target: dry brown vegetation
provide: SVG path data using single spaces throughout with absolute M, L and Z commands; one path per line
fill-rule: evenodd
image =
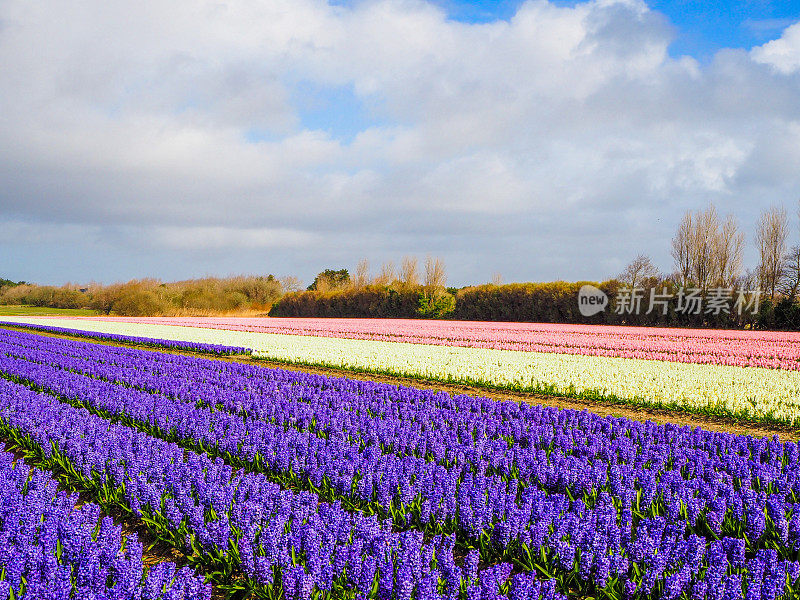
M 132 316 L 155 315 L 188 315 L 201 316 L 225 314 L 265 314 L 287 289 L 296 289 L 296 283 L 291 280 L 278 280 L 271 275 L 266 277 L 256 276 L 238 276 L 223 278 L 211 277 L 166 283 L 156 279 L 143 279 L 109 285 L 91 284 L 82 288 L 73 284 L 57 287 L 25 284 L 4 288 L 0 291 L 0 304 L 11 304 L 65 308 L 90 308 L 105 314 Z
M 401 259 L 399 270 L 393 260 L 383 262 L 376 275 L 371 275 L 368 259 L 359 260 L 354 277 L 345 269 L 336 270 L 328 269 L 320 273 L 306 291 L 287 293 L 274 305 L 268 315 L 278 317 L 360 317 L 383 318 L 445 318 L 451 314 L 455 306 L 454 290 L 446 290 L 446 268 L 442 259 L 428 256 L 425 263 L 424 280 L 420 283 L 420 271 L 418 259 L 412 256 L 406 256 Z

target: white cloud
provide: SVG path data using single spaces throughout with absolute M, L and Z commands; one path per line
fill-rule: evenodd
M 761 63 L 769 64 L 783 74 L 789 74 L 800 70 L 800 23 L 795 23 L 784 30 L 782 36 L 752 50 L 754 60 Z
M 748 226 L 763 204 L 796 201 L 800 187 L 796 150 L 800 145 L 800 79 L 792 75 L 800 66 L 800 23 L 785 29 L 781 38 L 748 52 L 725 50 L 705 66 L 688 57 L 671 58 L 667 52 L 673 29 L 663 16 L 636 0 L 596 0 L 565 8 L 540 0 L 526 1 L 509 21 L 473 25 L 449 20 L 441 9 L 420 0 L 366 0 L 344 8 L 316 0 L 253 2 L 34 3 L 6 0 L 0 10 L 0 221 L 51 222 L 142 232 L 182 253 L 202 239 L 206 248 L 291 246 L 294 267 L 304 269 L 331 242 L 348 249 L 334 258 L 354 264 L 364 253 L 425 253 L 449 244 L 451 262 L 469 264 L 471 251 L 486 256 L 486 273 L 450 270 L 466 282 L 492 275 L 501 259 L 509 262 L 507 278 L 603 277 L 608 264 L 647 249 L 667 269 L 669 238 L 681 212 L 716 200 Z M 347 86 L 379 125 L 365 126 L 346 141 L 306 126 L 294 90 L 306 81 L 319 88 Z M 550 241 L 559 246 L 559 262 L 532 263 L 524 258 Z M 516 251 L 510 255 L 488 238 L 513 232 Z M 575 248 L 587 244 L 607 248 L 607 253 L 580 254 Z M 573 235 L 581 244 L 564 244 Z

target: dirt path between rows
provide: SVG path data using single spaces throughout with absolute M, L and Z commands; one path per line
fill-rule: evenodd
M 38 331 L 21 327 L 11 327 L 4 325 L 0 327 L 40 335 L 124 347 L 134 347 L 138 349 L 201 357 L 329 376 L 363 380 L 441 391 L 454 395 L 463 394 L 488 397 L 499 400 L 523 402 L 565 409 L 586 410 L 601 416 L 611 415 L 641 421 L 649 420 L 660 424 L 671 423 L 681 426 L 699 427 L 707 431 L 722 432 L 759 437 L 776 435 L 783 441 L 800 441 L 800 429 L 786 425 L 770 424 L 695 414 L 678 410 L 669 410 L 626 404 L 543 395 L 482 387 L 447 383 L 419 378 L 383 375 L 330 367 L 309 366 L 240 355 L 219 357 L 211 357 L 206 354 L 170 349 L 160 349 L 91 338 Z

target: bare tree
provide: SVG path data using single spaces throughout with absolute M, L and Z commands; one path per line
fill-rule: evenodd
M 377 285 L 384 285 L 384 286 L 392 284 L 396 277 L 396 273 L 395 266 L 393 261 L 387 261 L 382 264 L 380 271 L 373 281 Z
M 782 270 L 782 276 L 778 288 L 780 292 L 794 302 L 800 289 L 800 245 L 796 245 L 785 255 Z
M 747 268 L 739 278 L 735 282 L 735 287 L 741 290 L 748 291 L 757 289 L 759 276 L 757 268 Z
M 649 257 L 643 254 L 639 254 L 632 262 L 628 264 L 624 271 L 618 275 L 618 279 L 630 287 L 634 288 L 641 284 L 645 280 L 650 278 L 659 277 L 659 272 Z
M 709 286 L 716 270 L 714 263 L 714 251 L 719 228 L 719 220 L 715 207 L 711 204 L 706 211 L 698 211 L 694 218 L 694 229 L 691 244 L 692 279 L 704 292 Z
M 686 212 L 672 241 L 672 253 L 677 282 L 684 287 L 692 283 L 705 291 L 712 285 L 731 287 L 742 272 L 742 258 L 745 238 L 732 214 L 728 215 L 722 223 L 713 204 L 703 211 Z
M 491 281 L 492 285 L 498 286 L 502 285 L 503 281 L 503 278 L 501 273 L 498 272 L 493 274 Z
M 357 264 L 355 277 L 353 281 L 353 286 L 356 288 L 363 288 L 370 282 L 369 273 L 369 263 L 367 259 L 363 258 Z
M 759 271 L 759 280 L 763 290 L 768 293 L 770 298 L 774 299 L 781 276 L 786 246 L 786 239 L 788 235 L 788 224 L 786 210 L 782 207 L 774 206 L 762 212 L 758 223 L 755 237 L 760 256 Z
M 406 287 L 415 287 L 419 285 L 419 275 L 418 258 L 410 256 L 404 256 L 401 262 L 400 273 L 399 279 Z
M 716 285 L 731 288 L 741 273 L 745 235 L 740 229 L 733 215 L 728 215 L 722 225 L 715 233 L 713 237 L 712 258 L 712 268 L 713 272 L 711 280 Z
M 425 269 L 425 282 L 424 284 L 428 292 L 432 292 L 445 287 L 446 282 L 446 272 L 444 263 L 441 258 L 434 258 L 430 256 L 426 257 Z
M 284 276 L 279 279 L 279 281 L 281 288 L 284 293 L 300 291 L 304 289 L 302 282 L 297 277 L 293 276 Z
M 672 255 L 675 262 L 675 270 L 678 276 L 680 285 L 688 285 L 692 270 L 692 243 L 694 227 L 694 222 L 692 213 L 687 211 L 684 216 L 672 241 Z
M 784 257 L 782 269 L 782 276 L 779 285 L 779 289 L 780 293 L 786 296 L 794 303 L 800 290 L 800 245 L 794 245 Z M 797 216 L 800 221 L 800 200 L 798 200 Z

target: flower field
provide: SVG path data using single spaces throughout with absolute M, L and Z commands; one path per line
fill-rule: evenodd
M 702 346 L 700 333 L 710 338 L 716 335 L 728 345 L 738 334 L 741 344 L 740 355 L 759 356 L 762 361 L 778 361 L 774 366 L 746 366 L 557 352 L 543 352 L 310 335 L 281 334 L 202 327 L 180 326 L 148 322 L 133 323 L 115 320 L 7 317 L 6 320 L 124 335 L 249 348 L 254 355 L 288 363 L 318 365 L 449 382 L 590 399 L 608 400 L 752 420 L 796 424 L 800 421 L 800 372 L 793 366 L 798 349 L 797 334 L 783 333 L 691 331 L 686 332 L 687 347 Z M 679 331 L 653 329 L 649 336 L 678 338 Z M 607 330 L 594 328 L 596 338 L 602 338 Z M 424 329 L 429 324 L 403 320 Z M 697 350 L 695 356 L 708 356 Z
M 80 598 L 210 598 L 201 576 L 229 597 L 304 599 L 363 598 L 394 600 L 460 599 L 759 599 L 800 598 L 800 455 L 798 445 L 576 412 L 263 367 L 253 365 L 62 339 L 0 328 L 0 436 L 25 455 L 24 461 L 0 454 L 0 486 L 3 491 L 0 591 L 32 589 L 53 573 Z M 128 514 L 185 556 L 188 566 L 180 570 L 170 563 L 144 569 L 136 539 L 121 539 L 119 529 L 100 513 Z M 57 490 L 50 476 L 94 501 L 75 509 L 75 498 Z M 64 586 L 25 597 L 68 598 Z
M 199 599 L 208 597 L 208 587 L 200 577 L 187 568 L 176 570 L 174 563 L 161 563 L 147 570 L 142 563 L 142 545 L 132 536 L 123 541 L 120 528 L 108 517 L 101 518 L 98 504 L 87 503 L 76 509 L 77 497 L 58 491 L 57 484 L 48 473 L 31 468 L 4 451 L 0 455 L 0 523 L 2 527 L 2 579 L 0 583 L 0 597 L 9 598 L 12 590 L 17 598 L 108 598 L 123 599 L 146 598 L 172 598 Z
M 800 370 L 800 333 L 732 330 L 703 330 L 561 324 L 467 322 L 394 319 L 290 318 L 164 317 L 103 317 L 105 321 L 210 328 L 237 331 L 397 342 L 518 351 L 644 359 L 703 364 Z

